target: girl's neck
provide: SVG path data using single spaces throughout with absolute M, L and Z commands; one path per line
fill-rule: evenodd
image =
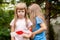
M 24 19 L 24 17 L 20 17 L 22 18 L 17 18 L 20 19 Z

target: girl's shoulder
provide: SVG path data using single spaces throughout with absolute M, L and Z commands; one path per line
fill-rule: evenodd
M 26 20 L 27 22 L 31 20 L 29 18 L 25 18 L 25 22 Z
M 15 21 L 14 17 L 10 23 L 10 26 L 14 24 L 14 19 Z
M 28 21 L 30 21 L 29 17 L 27 20 Z
M 29 18 L 27 20 L 28 27 L 30 27 L 32 24 L 33 26 L 33 24 Z
M 38 24 L 39 24 L 43 22 L 42 17 L 41 19 L 38 15 L 36 18 L 37 25 Z
M 36 16 L 36 20 L 41 20 L 43 19 L 38 16 Z

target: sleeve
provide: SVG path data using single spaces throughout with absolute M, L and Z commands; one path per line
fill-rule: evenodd
M 43 20 L 41 18 L 37 17 L 36 20 L 37 24 L 39 24 L 43 23 Z
M 14 26 L 14 19 L 10 22 L 10 26 Z
M 31 27 L 33 24 L 30 20 L 29 18 L 28 20 L 28 27 Z

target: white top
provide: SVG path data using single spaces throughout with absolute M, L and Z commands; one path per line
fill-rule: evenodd
M 16 26 L 15 31 L 24 30 L 28 29 L 27 28 L 26 26 L 26 22 L 25 18 L 21 19 L 17 19 L 16 24 Z M 27 22 L 28 28 L 31 27 L 32 23 L 28 18 Z M 14 26 L 14 19 L 13 19 L 10 24 L 12 26 Z
M 21 31 L 24 31 L 25 33 L 30 33 L 30 31 L 28 30 L 29 27 L 31 27 L 32 23 L 28 18 L 27 23 L 28 26 L 26 27 L 26 21 L 24 17 L 23 19 L 17 19 L 17 21 L 16 21 L 16 28 L 15 28 L 15 33 L 16 31 L 20 31 L 21 30 Z M 22 37 L 22 35 L 17 35 L 17 36 L 15 36 L 15 40 L 26 40 Z M 14 21 L 15 19 L 12 20 L 10 24 L 13 27 L 14 26 Z M 28 27 L 28 28 L 27 28 Z

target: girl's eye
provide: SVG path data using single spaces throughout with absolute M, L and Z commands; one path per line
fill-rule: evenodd
M 18 12 L 20 12 L 19 10 Z
M 23 10 L 22 12 L 24 12 Z
M 21 11 L 16 11 L 19 12 Z

